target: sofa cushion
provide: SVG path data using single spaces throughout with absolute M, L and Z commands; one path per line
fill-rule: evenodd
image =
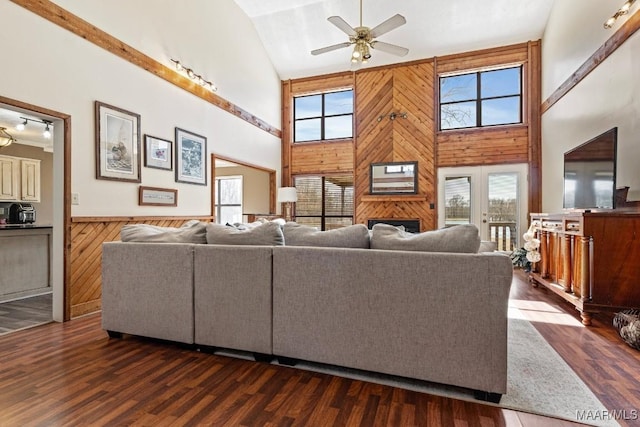
M 476 226 L 472 224 L 465 224 L 437 230 L 414 234 L 401 230 L 394 226 L 386 224 L 374 224 L 371 241 L 371 249 L 403 250 L 412 251 L 441 252 L 477 253 L 480 246 L 480 238 L 478 230 Z
M 284 246 L 284 236 L 281 228 L 277 223 L 271 222 L 265 222 L 265 223 L 250 227 L 244 228 L 239 228 L 223 225 L 211 223 L 206 225 L 206 242 L 210 244 L 239 245 Z
M 170 243 L 195 243 L 202 244 L 206 243 L 206 223 L 196 220 L 192 220 L 187 222 L 178 228 L 170 227 L 164 227 L 146 224 L 134 224 L 122 226 L 120 234 L 121 241 L 126 242 Z
M 368 249 L 370 246 L 369 232 L 366 226 L 362 224 L 356 224 L 332 230 L 324 231 L 320 231 L 313 227 L 292 222 L 287 222 L 284 226 L 284 231 L 285 245 L 290 246 L 340 247 L 347 248 L 361 248 Z

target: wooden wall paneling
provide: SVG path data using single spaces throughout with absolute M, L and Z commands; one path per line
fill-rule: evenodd
M 282 82 L 282 129 L 281 152 L 281 186 L 286 187 L 291 185 L 291 146 L 293 139 L 293 123 L 292 125 L 293 112 L 291 86 L 291 80 Z
M 369 218 L 396 218 L 401 219 L 420 218 L 422 230 L 432 229 L 435 225 L 435 213 L 425 199 L 408 198 L 404 200 L 400 197 L 389 200 L 374 200 L 369 196 L 369 167 L 371 163 L 386 161 L 418 160 L 418 193 L 427 198 L 435 194 L 435 176 L 433 126 L 433 64 L 430 60 L 405 66 L 397 66 L 390 68 L 372 70 L 356 73 L 357 102 L 356 109 L 357 120 L 356 157 L 356 223 L 366 223 Z M 390 120 L 389 115 L 392 111 L 398 114 L 407 112 L 407 119 L 397 116 L 395 120 Z
M 438 167 L 484 165 L 511 163 L 527 163 L 529 159 L 528 136 L 528 128 L 525 124 L 492 129 L 484 129 L 461 132 L 441 132 L 438 136 Z
M 312 93 L 334 90 L 345 89 L 353 87 L 354 83 L 354 72 L 343 72 L 322 76 L 321 78 L 315 77 L 296 79 L 295 81 L 291 81 L 290 88 L 291 94 L 295 96 Z
M 443 74 L 461 72 L 471 70 L 475 70 L 508 64 L 514 64 L 526 62 L 528 54 L 528 42 L 519 44 L 500 47 L 438 57 L 438 67 L 437 72 L 439 75 Z
M 528 194 L 529 198 L 528 203 L 529 212 L 540 212 L 542 209 L 542 174 L 541 167 L 542 161 L 541 110 L 540 106 L 542 101 L 541 76 L 542 76 L 541 57 L 541 41 L 529 42 L 528 61 L 528 81 L 527 85 L 528 89 L 528 119 L 529 131 L 528 135 L 529 155 L 529 177 Z
M 122 226 L 135 223 L 141 223 L 166 227 L 179 227 L 189 220 L 194 219 L 210 221 L 212 217 L 187 218 L 181 217 L 118 217 L 114 218 L 104 217 L 77 217 L 72 219 L 70 237 L 71 241 L 70 258 L 69 290 L 70 310 L 71 317 L 76 317 L 100 310 L 101 306 L 101 269 L 102 243 L 119 240 Z
M 291 175 L 310 174 L 322 174 L 351 172 L 353 167 L 353 144 L 351 139 L 348 140 L 313 143 L 304 143 L 294 144 L 291 148 Z

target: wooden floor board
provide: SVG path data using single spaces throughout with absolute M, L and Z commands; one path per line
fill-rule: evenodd
M 62 324 L 53 323 L 0 336 L 0 422 L 2 426 L 112 425 L 153 426 L 207 425 L 220 426 L 371 426 L 463 426 L 476 427 L 511 426 L 521 427 L 552 426 L 576 426 L 576 423 L 470 402 L 436 396 L 286 367 L 199 352 L 173 343 L 128 336 L 123 339 L 110 339 L 101 328 L 99 315 L 91 315 Z M 553 294 L 539 288 L 532 288 L 522 273 L 517 272 L 512 289 L 512 303 L 525 307 L 522 312 L 591 389 L 609 410 L 626 410 L 631 417 L 640 406 L 640 353 L 623 343 L 611 325 L 611 315 L 595 315 L 592 328 L 581 327 L 578 313 Z M 620 420 L 622 426 L 637 425 L 637 420 Z

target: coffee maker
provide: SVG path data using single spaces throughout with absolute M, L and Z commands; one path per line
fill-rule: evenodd
M 10 206 L 9 215 L 9 223 L 14 224 L 30 224 L 35 222 L 36 218 L 36 213 L 35 209 L 32 204 L 26 203 L 14 203 Z

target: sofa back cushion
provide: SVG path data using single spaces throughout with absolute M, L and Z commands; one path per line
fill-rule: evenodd
M 120 238 L 122 242 L 168 243 L 191 243 L 202 244 L 206 243 L 206 223 L 196 220 L 192 220 L 187 222 L 178 228 L 170 227 L 164 227 L 146 224 L 136 224 L 126 225 L 121 228 Z
M 394 226 L 386 224 L 375 224 L 372 231 L 371 244 L 372 249 L 400 250 L 413 251 L 440 252 L 477 253 L 480 246 L 480 238 L 478 230 L 476 226 L 472 224 L 464 224 L 442 229 L 415 234 L 404 231 Z
M 237 245 L 284 246 L 284 236 L 281 228 L 277 223 L 271 222 L 266 222 L 261 224 L 250 227 L 236 227 L 210 223 L 206 225 L 206 242 L 210 244 Z
M 332 230 L 324 231 L 320 231 L 313 227 L 292 222 L 287 222 L 284 226 L 284 233 L 285 245 L 290 246 L 340 247 L 345 248 L 359 248 L 368 249 L 370 246 L 370 239 L 368 230 L 366 226 L 362 224 L 356 224 Z

